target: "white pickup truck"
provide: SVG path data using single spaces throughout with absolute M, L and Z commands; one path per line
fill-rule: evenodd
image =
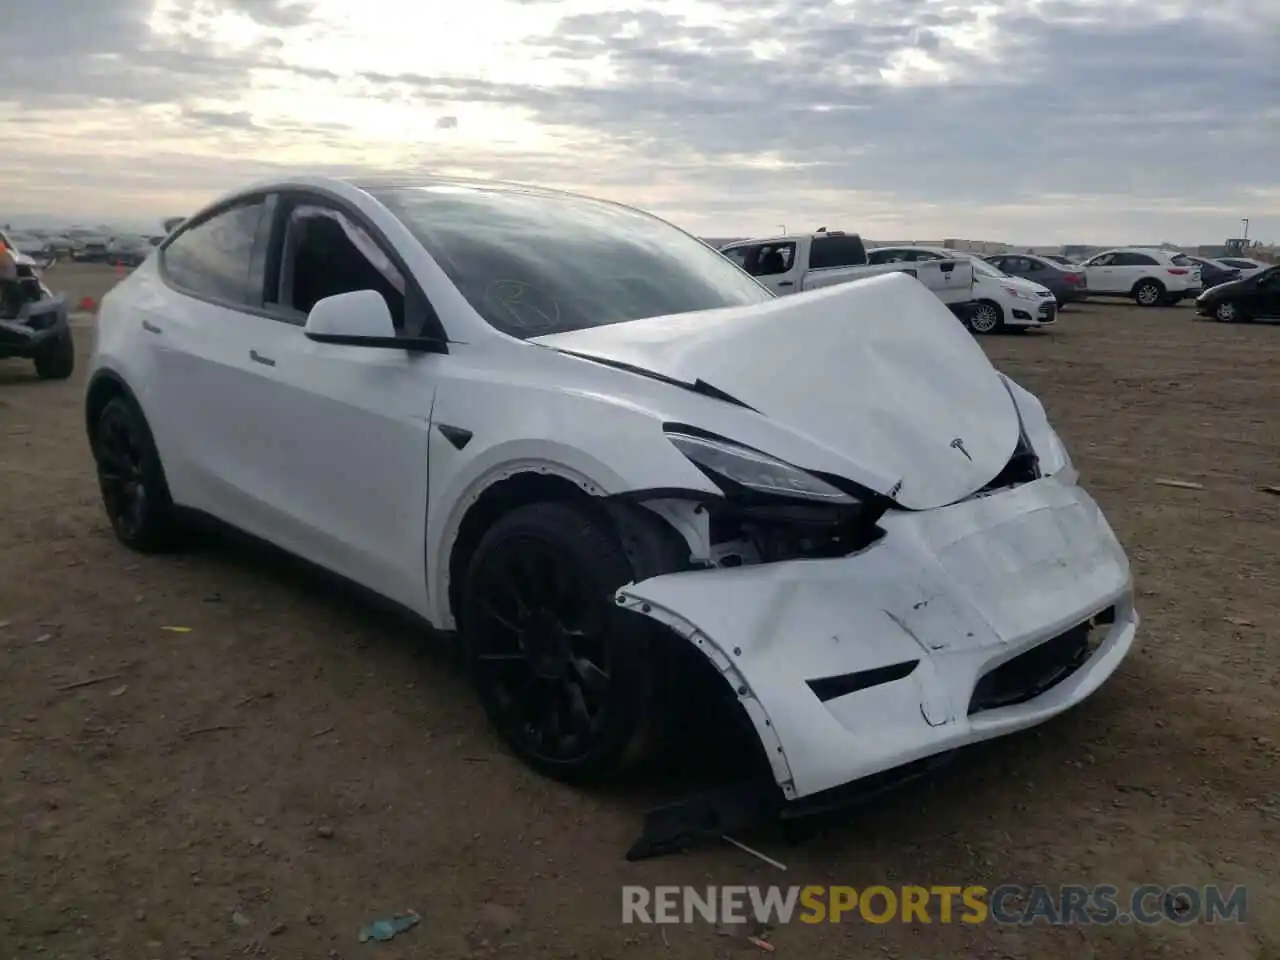
M 891 272 L 905 272 L 915 277 L 933 292 L 962 319 L 967 319 L 974 297 L 974 266 L 968 258 L 929 260 L 931 261 L 869 265 L 865 245 L 857 234 L 823 230 L 812 234 L 737 241 L 721 247 L 720 252 L 779 294 L 795 293 Z

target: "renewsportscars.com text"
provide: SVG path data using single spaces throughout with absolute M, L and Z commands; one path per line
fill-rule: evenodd
M 1114 885 L 1005 885 L 993 886 L 872 886 L 860 889 L 850 886 L 723 886 L 719 887 L 629 886 L 622 887 L 622 921 L 628 924 L 746 923 L 754 922 L 776 926 L 797 921 L 810 924 L 843 922 L 953 924 L 1082 925 L 1179 924 L 1245 922 L 1247 911 L 1246 887 L 1140 885 L 1124 893 Z

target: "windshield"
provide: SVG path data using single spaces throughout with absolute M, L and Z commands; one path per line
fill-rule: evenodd
M 714 249 L 661 220 L 635 210 L 585 198 L 498 185 L 369 188 L 368 192 L 394 213 L 419 240 L 475 310 L 497 329 L 521 339 L 656 316 L 759 303 L 773 299 L 773 294 Z
M 981 274 L 991 277 L 1001 279 L 1005 279 L 1009 276 L 1002 272 L 987 261 L 976 258 L 972 258 L 975 272 Z

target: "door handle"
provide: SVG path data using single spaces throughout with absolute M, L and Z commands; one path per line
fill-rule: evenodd
M 794 285 L 794 281 L 780 281 L 777 285 L 780 287 L 790 287 Z
M 274 367 L 276 365 L 276 361 L 259 353 L 254 348 L 249 351 L 250 360 L 268 366 Z
M 141 324 L 143 330 L 154 334 L 160 334 L 163 332 L 161 328 L 144 319 Z

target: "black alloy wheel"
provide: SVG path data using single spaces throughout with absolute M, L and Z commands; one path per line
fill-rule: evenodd
M 646 639 L 654 626 L 641 615 L 618 609 L 612 597 L 617 588 L 633 579 L 631 564 L 606 520 L 577 504 L 553 502 L 524 506 L 499 519 L 482 539 L 470 563 L 462 603 L 462 622 L 471 668 L 482 703 L 497 730 L 524 761 L 541 772 L 565 780 L 585 780 L 613 774 L 641 757 L 652 738 L 652 675 Z
M 128 546 L 146 552 L 161 549 L 172 544 L 176 530 L 176 519 L 161 465 L 150 431 L 140 411 L 126 397 L 117 397 L 108 402 L 97 421 L 92 440 L 100 491 L 108 518 L 117 537 Z

